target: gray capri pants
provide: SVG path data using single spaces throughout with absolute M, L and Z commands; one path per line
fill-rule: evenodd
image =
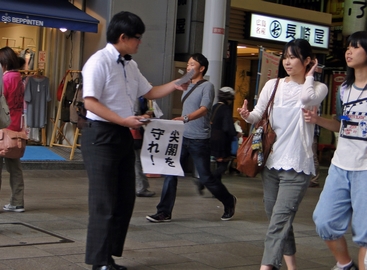
M 296 252 L 294 233 L 292 224 L 299 206 L 307 190 L 312 175 L 307 175 L 303 173 L 298 173 L 293 170 L 281 170 L 269 169 L 265 167 L 262 176 L 264 195 L 264 204 L 266 214 L 270 221 L 264 244 L 264 251 L 261 265 L 272 265 L 278 268 L 281 266 L 283 255 L 294 255 Z

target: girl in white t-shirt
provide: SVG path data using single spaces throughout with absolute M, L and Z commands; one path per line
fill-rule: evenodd
M 318 234 L 324 240 L 338 263 L 333 269 L 338 270 L 353 270 L 358 269 L 356 265 L 352 262 L 344 236 L 350 222 L 352 227 L 353 235 L 353 241 L 360 246 L 358 261 L 359 269 L 366 270 L 367 266 L 366 252 L 367 248 L 367 217 L 365 209 L 367 202 L 367 135 L 366 131 L 367 117 L 367 31 L 359 31 L 350 35 L 347 41 L 348 46 L 345 53 L 345 57 L 347 65 L 347 72 L 346 79 L 343 83 L 337 96 L 336 107 L 339 108 L 336 119 L 328 119 L 317 116 L 314 111 L 306 110 L 304 114 L 307 122 L 315 123 L 334 132 L 339 132 L 338 144 L 332 160 L 322 193 L 314 212 L 313 217 Z

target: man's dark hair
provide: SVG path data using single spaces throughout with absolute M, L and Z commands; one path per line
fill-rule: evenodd
M 107 42 L 114 44 L 116 44 L 122 33 L 129 37 L 133 37 L 138 34 L 141 35 L 145 32 L 145 26 L 143 22 L 140 17 L 135 14 L 126 11 L 122 11 L 114 15 L 109 24 L 106 35 Z
M 200 64 L 200 66 L 206 67 L 205 68 L 203 72 L 203 76 L 205 75 L 208 69 L 209 64 L 208 60 L 203 54 L 199 53 L 195 53 L 190 56 L 190 58 L 192 58 Z

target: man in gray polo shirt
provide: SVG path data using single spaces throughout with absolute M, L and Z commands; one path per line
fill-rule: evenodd
M 185 124 L 181 154 L 180 159 L 182 165 L 189 155 L 193 160 L 199 175 L 201 183 L 219 200 L 224 204 L 224 213 L 221 218 L 223 220 L 229 220 L 234 216 L 236 201 L 236 197 L 229 193 L 227 189 L 222 182 L 214 178 L 211 172 L 210 167 L 210 113 L 214 98 L 214 86 L 208 81 L 203 81 L 203 77 L 207 71 L 209 63 L 206 57 L 199 53 L 191 55 L 187 65 L 187 72 L 193 69 L 195 72 L 191 79 L 191 83 L 187 91 L 182 94 L 183 107 L 182 116 L 174 119 L 175 120 L 183 121 Z M 160 202 L 157 206 L 157 213 L 146 217 L 149 222 L 166 222 L 171 220 L 172 211 L 175 203 L 178 177 L 167 175 L 164 181 Z

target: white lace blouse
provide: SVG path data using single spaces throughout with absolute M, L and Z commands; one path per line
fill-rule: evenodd
M 305 123 L 303 115 L 302 108 L 311 108 L 320 104 L 327 94 L 328 90 L 326 85 L 319 82 L 315 82 L 313 76 L 307 76 L 304 84 L 298 84 L 292 81 L 286 83 L 284 78 L 280 79 L 277 91 L 275 95 L 274 104 L 270 117 L 271 124 L 277 136 L 276 141 L 266 163 L 266 167 L 270 169 L 283 170 L 293 170 L 307 174 L 315 174 L 313 158 L 312 145 L 314 134 L 314 124 Z M 261 118 L 275 85 L 276 79 L 272 79 L 267 82 L 261 91 L 258 102 L 254 109 L 246 120 L 246 122 L 254 124 L 258 122 Z

